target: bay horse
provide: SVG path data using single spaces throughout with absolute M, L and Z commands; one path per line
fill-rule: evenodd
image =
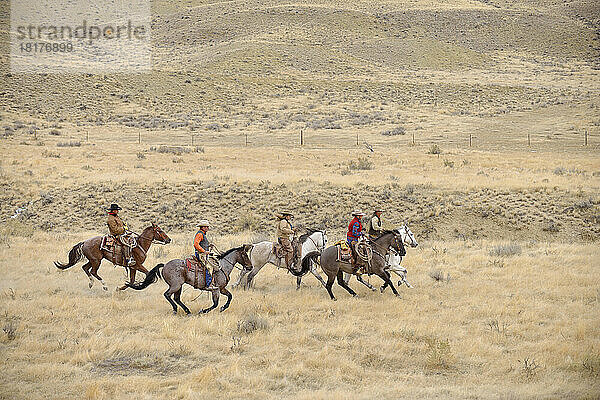
M 380 277 L 392 290 L 395 296 L 399 296 L 398 292 L 391 281 L 391 275 L 386 269 L 386 255 L 390 247 L 394 249 L 401 255 L 405 255 L 406 253 L 400 234 L 396 231 L 384 231 L 380 237 L 371 242 L 373 251 L 370 263 L 369 275 L 374 274 Z M 351 289 L 345 281 L 343 274 L 345 272 L 357 276 L 357 279 L 362 280 L 359 270 L 354 269 L 350 263 L 346 262 L 338 261 L 338 247 L 335 245 L 327 248 L 320 254 L 320 265 L 324 272 L 328 277 L 326 288 L 332 300 L 336 300 L 332 291 L 332 287 L 336 277 L 339 285 L 341 286 L 353 296 L 357 296 L 356 292 Z M 310 259 L 317 261 L 319 258 L 319 252 L 313 252 L 306 255 L 305 260 Z
M 55 261 L 54 264 L 59 269 L 64 270 L 71 267 L 81 260 L 84 256 L 89 261 L 81 267 L 89 278 L 89 288 L 92 288 L 94 282 L 92 278 L 93 277 L 100 281 L 104 290 L 108 290 L 108 288 L 103 280 L 98 274 L 98 270 L 103 259 L 106 259 L 112 262 L 111 253 L 104 249 L 101 249 L 101 245 L 103 236 L 96 236 L 77 244 L 69 252 L 69 261 L 65 264 Z M 137 246 L 132 249 L 131 254 L 135 261 L 135 265 L 127 266 L 121 250 L 121 256 L 116 258 L 116 264 L 129 268 L 130 276 L 130 283 L 135 283 L 136 270 L 148 274 L 148 270 L 143 265 L 151 244 L 155 241 L 161 244 L 167 244 L 172 241 L 162 230 L 157 224 L 153 223 L 150 226 L 144 229 L 137 239 Z M 124 290 L 129 286 L 125 285 L 117 289 Z
M 136 284 L 126 284 L 131 288 L 137 290 L 143 290 L 159 278 L 163 278 L 170 287 L 164 292 L 164 296 L 173 308 L 173 314 L 177 314 L 177 305 L 181 306 L 185 313 L 189 315 L 191 310 L 181 301 L 182 286 L 187 283 L 193 287 L 196 281 L 195 272 L 186 267 L 186 260 L 180 259 L 174 259 L 165 264 L 159 263 L 150 271 L 143 282 Z M 213 305 L 200 311 L 199 314 L 209 312 L 218 306 L 220 294 L 227 296 L 227 302 L 220 309 L 221 313 L 228 308 L 232 299 L 232 295 L 226 288 L 229 281 L 229 276 L 234 267 L 238 263 L 247 268 L 251 268 L 252 265 L 247 252 L 253 247 L 247 244 L 234 248 L 230 249 L 217 257 L 218 261 L 218 266 L 213 270 L 212 281 L 208 286 L 204 275 L 198 277 L 198 289 L 212 292 Z M 213 288 L 209 287 L 212 285 L 216 286 Z M 162 277 L 160 270 L 162 268 Z M 174 300 L 170 298 L 173 296 Z

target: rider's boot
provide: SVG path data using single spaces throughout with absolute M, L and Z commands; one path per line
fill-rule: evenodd
M 135 260 L 132 256 L 131 252 L 131 248 L 128 246 L 126 245 L 124 246 L 125 250 L 125 255 L 127 266 L 131 266 L 135 265 Z
M 286 267 L 289 271 L 290 270 L 292 266 L 292 262 L 293 254 L 289 252 L 286 252 L 285 259 Z

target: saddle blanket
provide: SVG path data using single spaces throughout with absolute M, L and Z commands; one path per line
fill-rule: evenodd
M 187 258 L 186 261 L 187 271 L 195 273 L 195 266 L 198 262 L 191 258 Z M 212 277 L 207 268 L 200 265 L 199 266 L 199 267 L 204 269 L 205 273 L 205 287 L 211 286 L 210 285 L 212 281 Z
M 101 246 L 101 250 L 105 250 L 111 252 L 114 250 L 115 242 L 115 238 L 111 235 L 106 235 L 102 237 Z

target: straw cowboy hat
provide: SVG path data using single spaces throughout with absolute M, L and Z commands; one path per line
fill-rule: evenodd
M 292 216 L 293 218 L 293 214 L 291 212 L 287 211 L 283 211 L 277 214 L 276 215 L 278 219 L 283 219 L 287 216 Z
M 210 227 L 210 224 L 208 220 L 204 219 L 203 219 L 199 221 L 198 226 L 199 227 Z
M 366 214 L 359 210 L 354 210 L 351 215 L 356 216 L 365 216 Z

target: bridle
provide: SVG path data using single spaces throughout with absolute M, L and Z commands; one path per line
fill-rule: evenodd
M 318 230 L 314 230 L 314 232 L 317 232 L 321 233 L 323 241 L 323 245 L 321 246 L 317 245 L 317 244 L 311 236 L 312 236 L 312 234 L 308 236 L 308 237 L 317 249 L 322 253 L 326 246 L 325 233 L 325 231 Z
M 152 237 L 147 237 L 143 236 L 143 233 L 137 237 L 149 240 L 152 243 L 156 241 L 156 244 L 159 244 L 164 245 L 169 244 L 163 239 L 155 239 L 155 235 L 159 233 L 159 229 L 161 229 L 157 226 L 154 226 L 152 227 L 153 233 Z
M 403 242 L 408 245 L 412 247 L 416 244 L 415 243 L 414 235 L 412 235 L 412 231 L 409 235 L 409 230 L 406 224 L 405 223 L 401 229 L 404 229 L 404 233 L 406 236 L 406 237 L 410 238 L 410 243 L 407 243 L 407 241 L 403 239 Z M 401 231 L 400 233 L 402 233 Z
M 244 269 L 237 266 L 237 262 L 232 262 L 225 258 L 221 258 L 219 260 L 217 257 L 217 261 L 219 262 L 222 260 L 226 261 L 229 264 L 233 267 L 239 269 L 239 270 L 243 270 Z M 249 258 L 248 252 L 249 251 L 253 248 L 252 244 L 250 248 L 247 252 L 246 250 L 242 250 L 247 254 L 245 255 Z M 213 245 L 213 248 L 219 252 L 219 255 L 223 253 L 217 248 L 217 247 Z

